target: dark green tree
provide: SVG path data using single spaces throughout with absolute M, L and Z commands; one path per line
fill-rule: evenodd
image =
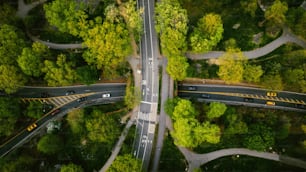
M 26 115 L 29 117 L 33 118 L 38 119 L 43 115 L 43 104 L 41 102 L 31 101 L 28 106 L 26 111 Z
M 76 70 L 78 79 L 83 83 L 87 85 L 93 84 L 96 83 L 99 76 L 98 74 L 98 70 L 95 67 L 91 66 L 81 66 L 83 67 L 78 67 Z
M 37 145 L 37 150 L 48 155 L 53 155 L 60 152 L 63 148 L 63 143 L 59 136 L 58 135 L 50 134 L 46 134 L 48 135 L 44 135 L 39 141 Z
M 96 109 L 95 108 L 91 114 L 91 117 L 85 120 L 86 130 L 87 128 L 88 134 L 88 138 L 93 141 L 96 142 L 112 143 L 119 135 L 120 130 L 119 129 L 116 124 L 116 122 L 113 117 L 103 114 L 100 110 Z
M 20 116 L 20 107 L 19 100 L 14 98 L 0 97 L 0 136 L 9 136 L 14 131 L 15 125 L 19 116 Z
M 16 63 L 16 61 L 17 57 L 21 54 L 22 48 L 25 47 L 25 43 L 22 36 L 17 30 L 18 29 L 14 27 L 9 25 L 4 24 L 0 26 L 0 65 L 12 65 Z
M 77 110 L 70 111 L 67 116 L 67 121 L 70 127 L 73 134 L 80 134 L 84 132 L 85 131 L 84 127 L 85 123 L 84 114 L 84 109 L 75 109 Z

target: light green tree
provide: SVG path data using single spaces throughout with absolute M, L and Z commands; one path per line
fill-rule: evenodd
M 73 134 L 80 134 L 84 132 L 85 132 L 84 127 L 85 123 L 84 114 L 84 109 L 76 109 L 74 110 L 69 112 L 67 116 L 67 121 L 70 127 Z
M 185 147 L 192 148 L 198 146 L 198 143 L 200 142 L 196 142 L 196 137 L 200 135 L 195 135 L 195 134 L 194 130 L 200 125 L 198 121 L 196 119 L 190 118 L 192 119 L 186 118 L 177 118 L 173 124 L 173 129 L 174 129 L 171 133 L 172 137 L 174 138 L 174 142 L 176 145 Z M 197 134 L 199 133 L 198 131 Z
M 134 107 L 140 103 L 141 99 L 141 94 L 139 89 L 133 85 L 131 77 L 129 77 L 127 81 L 126 90 L 124 100 L 125 106 L 126 104 L 129 109 L 133 109 Z
M 55 26 L 60 30 L 58 31 L 69 33 L 75 36 L 81 36 L 85 35 L 89 25 L 87 21 L 86 21 L 88 17 L 86 13 L 85 12 L 86 7 L 84 3 L 82 2 L 78 3 L 77 1 L 71 0 L 67 0 L 63 1 L 59 0 L 56 0 L 51 2 L 44 5 L 45 14 L 46 18 L 50 24 Z
M 73 69 L 74 65 L 73 63 L 69 62 L 66 60 L 66 56 L 63 54 L 59 54 L 61 55 L 58 55 L 56 63 L 53 63 L 55 62 L 49 60 L 45 60 L 44 64 L 44 68 L 41 70 L 45 73 L 46 73 L 44 78 L 47 82 L 49 86 L 61 86 L 68 85 L 72 83 L 77 79 L 77 75 L 75 70 Z
M 279 25 L 284 23 L 286 19 L 286 17 L 285 15 L 288 9 L 288 6 L 286 2 L 282 2 L 279 0 L 275 0 L 271 6 L 270 7 L 266 9 L 265 14 L 265 19 L 275 24 Z
M 227 107 L 224 103 L 216 102 L 211 102 L 209 106 L 209 111 L 207 113 L 207 117 L 210 119 L 217 118 L 223 115 L 225 112 L 227 108 Z
M 123 155 L 117 156 L 115 160 L 107 171 L 108 172 L 124 172 L 128 171 L 135 172 L 142 172 L 141 162 L 142 161 L 138 159 L 133 157 L 133 156 L 129 154 L 127 154 Z
M 157 3 L 155 10 L 155 19 L 156 23 L 155 27 L 158 34 L 160 34 L 161 46 L 162 53 L 167 57 L 181 55 L 185 52 L 187 48 L 186 39 L 187 31 L 188 27 L 187 26 L 188 20 L 187 11 L 181 7 L 177 0 L 165 0 Z
M 185 79 L 187 75 L 187 70 L 189 66 L 189 65 L 186 58 L 182 56 L 179 56 L 173 57 L 172 56 L 168 58 L 168 62 L 167 69 L 166 69 L 168 73 L 172 78 L 174 80 L 181 81 Z
M 88 138 L 93 141 L 96 142 L 103 142 L 107 143 L 112 142 L 118 137 L 119 133 L 120 132 L 118 127 L 116 125 L 116 121 L 111 117 L 104 114 L 99 110 L 98 109 L 94 109 L 91 114 L 91 117 L 85 120 L 85 125 L 88 132 Z
M 84 57 L 88 63 L 96 65 L 98 69 L 102 69 L 104 73 L 107 72 L 112 73 L 120 64 L 124 62 L 126 57 L 131 53 L 131 47 L 129 39 L 129 35 L 128 31 L 123 23 L 119 23 L 117 24 L 107 20 L 102 23 L 104 24 L 98 23 L 103 19 L 96 18 L 97 23 L 92 29 L 88 30 L 88 34 L 84 39 L 84 43 L 89 49 L 85 52 Z
M 219 63 L 220 61 L 219 67 L 218 76 L 228 84 L 237 83 L 241 81 L 242 81 L 243 77 L 244 69 L 243 67 L 246 59 L 240 50 L 234 49 L 228 49 L 226 53 L 219 58 Z
M 17 67 L 10 65 L 0 65 L 0 90 L 4 90 L 8 94 L 16 92 L 18 89 L 26 83 L 26 79 L 22 74 Z
M 166 103 L 165 101 L 164 109 L 167 114 L 173 119 L 173 113 L 175 108 L 180 100 L 180 98 L 178 97 L 174 97 L 176 98 L 168 99 L 167 99 Z
M 293 89 L 295 91 L 302 91 L 303 89 L 303 85 L 306 81 L 305 80 L 305 73 L 303 69 L 288 69 L 290 70 L 286 70 L 284 76 L 283 74 L 286 87 L 287 88 Z
M 219 15 L 211 13 L 207 14 L 199 20 L 197 26 L 194 31 L 191 35 L 190 40 L 192 51 L 197 52 L 205 52 L 210 51 L 213 47 L 217 45 L 217 44 L 222 38 L 223 31 L 224 31 L 222 22 L 221 17 L 220 15 Z
M 214 124 L 212 124 L 206 121 L 200 125 L 194 128 L 194 131 L 195 139 L 197 143 L 197 145 L 199 145 L 204 142 L 213 143 L 211 144 L 216 144 L 220 142 L 221 132 L 221 131 L 218 125 Z
M 182 118 L 195 118 L 197 114 L 197 113 L 191 101 L 185 99 L 181 99 L 181 101 L 180 99 L 174 109 L 173 113 L 173 117 L 171 117 L 175 120 Z
M 244 66 L 243 79 L 249 82 L 254 82 L 256 83 L 260 81 L 260 77 L 263 75 L 263 71 L 261 67 L 261 66 L 247 64 Z
M 66 165 L 62 165 L 60 171 L 61 172 L 83 172 L 84 171 L 81 166 L 76 165 L 72 163 L 70 163 Z

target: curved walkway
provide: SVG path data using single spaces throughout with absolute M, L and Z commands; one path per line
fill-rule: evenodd
M 19 17 L 23 19 L 25 18 L 30 10 L 36 7 L 36 6 L 45 2 L 47 2 L 47 0 L 39 0 L 30 4 L 26 4 L 25 5 L 24 0 L 18 0 L 18 10 L 16 14 Z
M 56 49 L 58 50 L 75 49 L 86 48 L 86 46 L 81 43 L 75 44 L 62 44 L 54 43 L 47 41 L 40 40 L 39 38 L 32 35 L 28 32 L 27 33 L 27 34 L 32 41 L 40 42 L 41 43 L 47 46 L 48 46 L 48 48 Z
M 283 34 L 278 38 L 271 42 L 260 48 L 255 49 L 250 51 L 244 51 L 243 53 L 248 59 L 252 59 L 260 57 L 270 53 L 284 44 L 289 43 L 294 43 L 306 49 L 306 41 L 301 39 L 292 33 L 288 28 L 284 27 L 283 28 Z M 212 51 L 202 54 L 196 54 L 188 53 L 186 54 L 188 58 L 195 60 L 208 59 L 217 58 L 224 54 L 226 52 L 224 51 Z
M 195 168 L 199 168 L 202 165 L 216 159 L 227 156 L 240 154 L 238 155 L 244 155 L 261 158 L 276 161 L 287 164 L 288 165 L 299 167 L 305 169 L 306 169 L 306 162 L 298 159 L 286 156 L 265 152 L 260 152 L 243 148 L 235 148 L 223 149 L 215 151 L 209 153 L 199 154 L 193 152 L 183 147 L 178 146 L 179 149 L 189 163 L 189 171 L 193 171 Z M 166 124 L 167 128 L 171 131 L 173 130 L 172 122 L 169 116 L 167 116 L 166 119 Z

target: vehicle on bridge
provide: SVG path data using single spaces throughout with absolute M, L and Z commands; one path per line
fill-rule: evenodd
M 111 97 L 110 93 L 104 93 L 106 94 L 102 94 L 102 98 L 107 98 Z
M 60 112 L 60 109 L 58 109 L 54 110 L 51 114 L 52 115 L 54 115 Z
M 275 92 L 267 92 L 267 94 L 266 95 L 270 97 L 276 97 L 277 95 L 277 93 Z
M 65 95 L 67 96 L 70 95 L 75 94 L 75 91 L 73 90 L 68 90 Z
M 273 106 L 275 105 L 275 102 L 271 101 L 267 101 L 266 104 L 266 105 Z
M 31 124 L 31 125 L 27 127 L 27 131 L 29 131 L 29 132 L 36 128 L 38 126 L 36 125 L 38 124 L 35 123 Z

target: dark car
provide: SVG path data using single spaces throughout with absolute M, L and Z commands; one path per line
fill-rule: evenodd
M 69 95 L 75 94 L 75 91 L 73 90 L 69 90 L 66 92 L 66 96 Z
M 48 98 L 50 96 L 49 93 L 45 92 L 42 92 L 41 94 L 41 98 Z
M 87 98 L 87 97 L 82 97 L 77 100 L 78 102 L 82 102 L 88 99 Z
M 197 90 L 197 87 L 195 86 L 189 86 L 188 89 L 189 91 L 193 91 Z
M 58 109 L 54 110 L 51 114 L 52 115 L 54 115 L 60 112 L 60 109 Z
M 201 97 L 204 98 L 210 98 L 210 95 L 206 94 L 202 94 Z
M 306 106 L 302 104 L 295 104 L 296 109 L 297 108 L 306 109 Z
M 244 98 L 244 101 L 247 102 L 254 102 L 254 99 L 252 98 Z

